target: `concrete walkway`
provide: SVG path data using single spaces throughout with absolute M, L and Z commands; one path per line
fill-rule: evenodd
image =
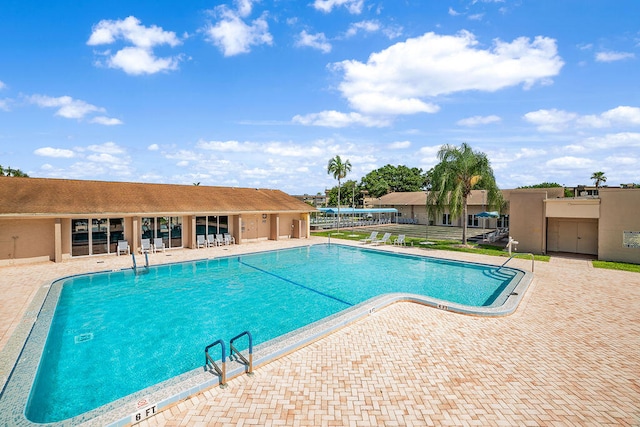
M 307 346 L 256 370 L 253 377 L 243 376 L 229 381 L 226 390 L 216 387 L 184 401 L 142 422 L 141 426 L 280 425 L 322 426 L 341 425 L 363 426 L 378 425 L 532 425 L 621 425 L 640 426 L 640 274 L 593 269 L 588 261 L 553 257 L 549 263 L 536 262 L 534 280 L 516 314 L 502 318 L 482 318 L 460 315 L 410 303 L 396 303 Z M 27 312 L 31 298 L 45 282 L 63 275 L 130 265 L 131 258 L 115 256 L 71 261 L 59 265 L 51 264 L 0 268 L 0 347 L 5 345 Z M 164 253 L 151 256 L 151 263 L 199 258 L 327 241 L 314 238 L 303 241 L 267 242 L 237 246 L 223 253 L 221 248 L 175 251 L 169 259 Z M 382 250 L 396 250 L 499 265 L 503 258 L 411 248 L 402 249 L 386 247 Z M 513 260 L 510 264 L 530 271 L 531 261 Z

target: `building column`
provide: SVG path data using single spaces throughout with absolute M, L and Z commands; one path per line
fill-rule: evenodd
M 54 262 L 59 263 L 57 262 L 62 262 L 62 239 L 61 222 L 61 218 L 56 218 L 54 226 Z

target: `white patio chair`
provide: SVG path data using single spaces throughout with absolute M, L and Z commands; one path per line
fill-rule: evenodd
M 196 248 L 206 248 L 207 246 L 206 240 L 204 235 L 197 235 L 196 238 Z
M 363 239 L 360 241 L 364 244 L 371 243 L 377 238 L 378 233 L 377 231 L 373 231 L 368 238 Z
M 162 251 L 163 253 L 165 250 L 165 246 L 164 242 L 162 238 L 154 238 L 154 244 L 153 242 L 154 252 Z
M 130 247 L 127 240 L 119 240 L 117 243 L 117 254 L 118 256 L 122 253 L 129 255 L 130 253 Z
M 140 249 L 141 253 L 150 253 L 152 250 L 151 246 L 151 242 L 149 238 L 145 238 L 141 239 L 141 245 Z
M 391 236 L 391 233 L 385 233 L 381 239 L 376 240 L 372 241 L 372 244 L 377 246 L 378 245 L 383 244 L 387 244 L 388 243 Z

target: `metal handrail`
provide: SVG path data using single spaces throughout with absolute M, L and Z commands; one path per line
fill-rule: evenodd
M 253 350 L 252 337 L 249 331 L 245 331 L 230 340 L 230 353 L 229 357 L 231 360 L 234 356 L 234 353 L 236 353 L 236 357 L 243 361 L 248 370 L 247 371 L 247 375 L 253 375 Z M 246 335 L 248 337 L 249 343 L 248 353 L 249 357 L 248 359 L 244 357 L 241 353 L 233 344 L 236 340 Z
M 213 369 L 221 377 L 220 382 L 221 387 L 226 387 L 226 366 L 225 345 L 223 340 L 219 339 L 205 348 L 205 369 L 208 368 Z M 222 357 L 221 368 L 218 366 L 209 353 L 209 349 L 219 344 L 221 347 L 221 353 Z
M 531 271 L 534 272 L 534 263 L 535 259 L 534 254 L 530 253 L 515 253 L 509 257 L 499 268 L 498 271 L 503 267 L 512 259 L 518 255 L 530 255 L 531 257 L 532 264 Z
M 133 260 L 133 265 L 132 269 L 135 271 L 137 267 L 136 264 L 135 254 L 132 251 L 131 255 Z

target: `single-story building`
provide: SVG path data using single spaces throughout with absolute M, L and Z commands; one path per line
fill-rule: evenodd
M 589 195 L 578 197 L 564 197 L 564 187 L 503 190 L 503 195 L 507 203 L 507 212 L 502 212 L 499 218 L 482 218 L 477 215 L 488 208 L 483 190 L 473 190 L 468 202 L 467 227 L 508 228 L 510 236 L 519 242 L 517 248 L 519 252 L 543 253 L 560 252 L 595 255 L 599 260 L 640 263 L 640 188 L 599 187 L 598 195 Z M 381 197 L 381 206 L 397 208 L 399 218 L 406 217 L 416 219 L 418 224 L 426 224 L 426 193 L 422 192 L 391 193 Z M 462 226 L 462 218 L 452 219 L 446 208 L 437 218 L 429 218 L 430 225 Z
M 118 240 L 127 240 L 132 251 L 139 251 L 142 239 L 161 238 L 166 249 L 181 248 L 197 248 L 197 235 L 229 233 L 238 244 L 248 241 L 273 240 L 288 238 L 307 238 L 309 234 L 309 215 L 316 209 L 281 191 L 268 189 L 94 181 L 34 178 L 0 177 L 0 265 L 49 260 L 60 262 L 71 257 L 116 254 Z

